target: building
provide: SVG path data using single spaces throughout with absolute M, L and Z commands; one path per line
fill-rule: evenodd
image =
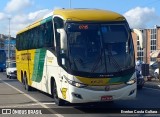
M 15 60 L 15 52 L 16 44 L 16 40 L 14 39 L 9 39 L 11 40 L 6 39 L 4 42 L 4 47 L 6 54 L 7 60 L 9 55 L 9 59 L 14 60 Z M 9 53 L 8 51 L 9 49 Z
M 143 29 L 141 30 L 144 36 L 144 42 L 143 44 L 144 48 L 142 48 L 144 49 L 140 48 L 138 37 L 137 38 L 136 34 L 132 34 L 134 44 L 135 50 L 135 59 L 138 60 L 144 61 L 145 63 L 149 63 L 149 64 L 157 60 L 155 59 L 157 58 L 151 58 L 150 55 L 153 51 L 160 50 L 160 26 L 157 26 L 157 24 L 154 28 L 148 29 Z
M 0 49 L 4 49 L 6 53 L 6 57 L 7 57 L 6 59 L 8 59 L 8 57 L 9 55 L 9 59 L 13 60 L 15 60 L 15 50 L 16 42 L 15 38 L 11 37 L 10 40 L 9 40 L 7 35 L 0 34 Z M 9 49 L 9 53 L 8 51 Z
M 3 49 L 4 47 L 4 40 L 8 38 L 6 35 L 0 34 L 0 49 Z

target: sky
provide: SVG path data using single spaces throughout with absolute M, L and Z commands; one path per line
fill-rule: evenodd
M 9 34 L 9 23 L 10 25 L 10 32 L 11 36 L 16 37 L 16 33 L 28 25 L 33 22 L 56 9 L 63 8 L 93 8 L 106 10 L 110 10 L 118 13 L 124 15 L 128 22 L 131 28 L 154 28 L 155 24 L 160 26 L 160 0 L 0 0 L 0 34 L 10 35 Z

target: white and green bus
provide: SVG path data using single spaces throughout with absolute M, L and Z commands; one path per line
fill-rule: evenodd
M 119 14 L 111 11 L 92 9 L 58 9 L 40 19 L 17 33 L 16 42 L 16 53 L 17 75 L 19 81 L 23 83 L 25 89 L 29 91 L 32 87 L 52 95 L 57 105 L 62 105 L 66 101 L 72 103 L 84 103 L 88 102 L 111 101 L 122 99 L 131 99 L 136 97 L 137 86 L 136 85 L 135 66 L 134 47 L 130 28 L 125 18 Z

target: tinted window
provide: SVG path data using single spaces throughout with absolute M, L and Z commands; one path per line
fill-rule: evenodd
M 33 49 L 41 48 L 46 47 L 52 47 L 54 46 L 54 42 L 53 27 L 52 21 L 48 21 L 50 22 L 47 22 L 39 26 L 29 30 L 25 32 L 18 35 L 17 36 L 16 46 L 18 50 Z

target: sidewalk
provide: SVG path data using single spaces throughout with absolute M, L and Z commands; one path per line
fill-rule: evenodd
M 146 87 L 151 88 L 160 89 L 160 80 L 158 79 L 152 78 L 150 81 L 146 79 L 145 78 L 145 82 L 144 87 Z

